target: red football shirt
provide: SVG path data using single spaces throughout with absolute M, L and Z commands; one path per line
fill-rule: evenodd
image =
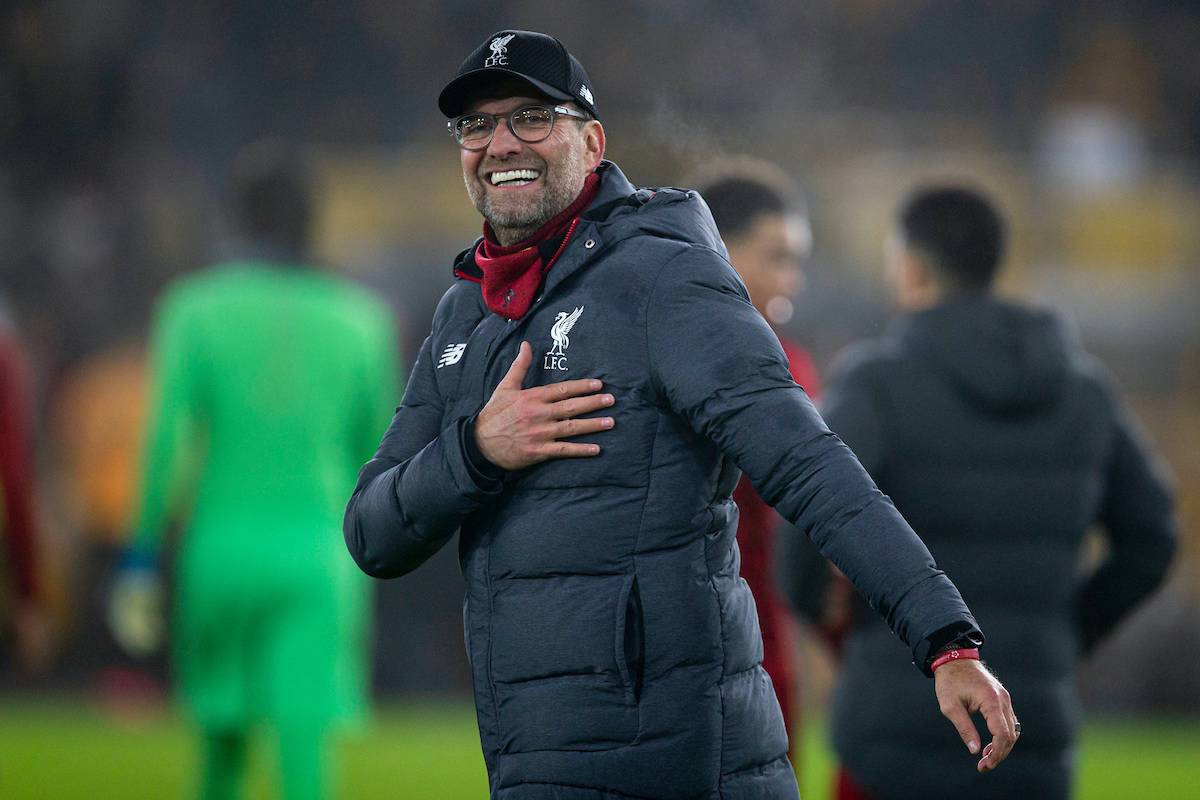
M 26 600 L 34 597 L 35 565 L 35 546 L 32 495 L 32 468 L 30 378 L 25 360 L 16 339 L 7 331 L 0 329 L 0 492 L 0 502 L 5 516 L 0 526 L 0 535 L 8 552 L 7 557 L 17 596 Z

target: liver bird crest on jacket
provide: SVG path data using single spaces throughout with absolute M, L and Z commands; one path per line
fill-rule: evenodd
M 578 306 L 571 312 L 558 312 L 551 329 L 551 336 L 553 340 L 553 345 L 547 356 L 560 356 L 565 355 L 565 349 L 570 345 L 569 334 L 584 310 L 584 306 Z

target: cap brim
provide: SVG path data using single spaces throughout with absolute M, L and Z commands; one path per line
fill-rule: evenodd
M 446 117 L 451 118 L 465 113 L 468 99 L 478 91 L 482 90 L 489 83 L 502 79 L 514 79 L 525 83 L 542 95 L 550 99 L 562 102 L 579 102 L 576 98 L 541 81 L 515 71 L 496 67 L 488 67 L 470 71 L 456 77 L 441 92 L 438 99 L 438 107 Z

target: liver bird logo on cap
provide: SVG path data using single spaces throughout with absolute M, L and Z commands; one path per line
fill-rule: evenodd
M 489 47 L 492 52 L 492 56 L 485 60 L 484 67 L 507 66 L 507 44 L 514 38 L 515 34 L 509 34 L 502 37 L 497 37 L 490 43 Z

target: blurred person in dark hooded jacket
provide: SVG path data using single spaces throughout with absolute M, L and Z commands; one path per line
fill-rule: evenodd
M 961 590 L 996 647 L 989 664 L 1024 701 L 1021 756 L 1007 769 L 985 780 L 953 758 L 962 744 L 945 730 L 920 678 L 913 679 L 905 652 L 873 614 L 857 613 L 846 642 L 832 706 L 832 736 L 840 762 L 839 799 L 969 796 L 973 798 L 1065 798 L 1071 795 L 1074 745 L 1080 714 L 1073 669 L 1117 623 L 1161 583 L 1176 547 L 1173 503 L 1166 477 L 1102 366 L 1079 347 L 1056 314 L 1000 299 L 991 291 L 1004 251 L 1005 223 L 987 199 L 974 191 L 950 186 L 920 189 L 901 206 L 886 250 L 887 271 L 901 315 L 884 338 L 853 346 L 831 370 L 823 416 L 917 529 Z M 1080 577 L 1078 567 L 1085 534 L 1096 523 L 1107 535 L 1108 555 L 1093 571 Z

